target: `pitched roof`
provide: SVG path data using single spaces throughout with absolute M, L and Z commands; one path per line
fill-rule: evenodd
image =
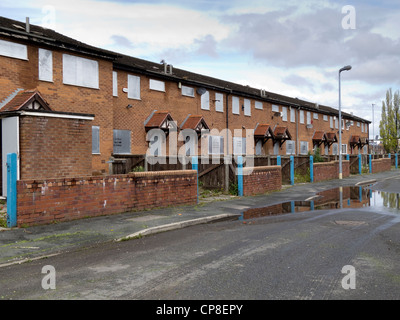
M 203 129 L 209 129 L 209 127 L 205 120 L 204 120 L 203 116 L 199 115 L 188 115 L 186 119 L 183 122 L 180 127 L 181 130 L 187 129 L 191 129 L 195 130 L 199 132 Z
M 254 136 L 257 137 L 271 137 L 273 136 L 273 132 L 271 126 L 268 124 L 259 124 L 256 128 L 254 132 Z
M 19 41 L 27 41 L 71 51 L 100 57 L 113 60 L 114 68 L 121 68 L 152 75 L 199 86 L 204 86 L 236 94 L 247 95 L 259 100 L 296 107 L 301 107 L 316 112 L 318 111 L 326 114 L 337 115 L 338 111 L 337 109 L 296 98 L 289 97 L 275 93 L 263 90 L 263 95 L 260 89 L 227 81 L 180 69 L 174 67 L 172 74 L 165 74 L 164 65 L 106 50 L 89 45 L 61 34 L 53 30 L 30 24 L 30 33 L 26 32 L 25 27 L 25 23 L 3 17 L 0 17 L 0 35 L 13 38 Z M 342 111 L 342 117 L 368 123 L 372 122 Z
M 168 111 L 160 111 L 154 110 L 146 120 L 144 124 L 145 126 L 146 131 L 157 128 L 165 130 L 167 130 L 173 125 L 174 121 L 172 117 Z
M 336 133 L 332 132 L 327 132 L 326 134 L 326 138 L 328 142 L 337 142 L 337 138 Z
M 23 90 L 25 91 L 20 91 L 9 101 L 5 105 L 0 108 L 0 112 L 11 111 L 16 111 L 29 108 L 37 110 L 46 110 L 50 111 L 52 110 L 46 101 L 37 90 Z M 38 102 L 35 106 L 31 103 Z
M 312 140 L 321 141 L 327 140 L 326 139 L 326 135 L 324 131 L 316 131 L 313 136 Z
M 273 132 L 274 139 L 277 140 L 291 140 L 291 135 L 287 127 L 276 127 Z

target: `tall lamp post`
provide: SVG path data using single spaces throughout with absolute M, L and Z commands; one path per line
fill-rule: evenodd
M 351 70 L 352 67 L 349 65 L 344 67 L 339 70 L 339 77 L 338 75 L 339 83 L 339 179 L 342 179 L 342 133 L 342 126 L 341 107 L 341 72 L 343 71 L 347 71 Z

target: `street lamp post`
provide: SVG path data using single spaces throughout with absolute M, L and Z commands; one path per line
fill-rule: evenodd
M 342 133 L 342 126 L 341 107 L 341 72 L 343 71 L 347 71 L 351 70 L 352 67 L 349 65 L 344 67 L 339 70 L 339 77 L 338 75 L 339 83 L 339 149 L 339 179 L 342 179 Z

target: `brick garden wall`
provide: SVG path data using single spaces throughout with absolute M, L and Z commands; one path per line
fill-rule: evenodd
M 372 173 L 376 173 L 386 171 L 390 171 L 391 169 L 391 159 L 389 158 L 384 158 L 382 159 L 372 159 L 371 161 L 371 165 Z
M 89 176 L 92 174 L 91 143 L 92 134 L 91 129 L 92 121 L 72 119 L 30 116 L 20 116 L 20 148 L 21 170 L 21 179 L 37 179 L 60 178 L 83 176 Z
M 339 175 L 339 161 L 330 161 L 332 162 L 314 163 L 313 171 L 314 175 L 314 182 L 318 182 L 320 181 L 334 179 L 338 179 Z M 350 162 L 347 160 L 343 160 L 342 163 L 342 176 L 347 178 L 350 174 Z
M 181 171 L 145 172 L 132 173 L 125 175 L 113 175 L 105 177 L 94 176 L 78 178 L 38 180 L 20 180 L 17 184 L 17 226 L 28 225 L 37 225 L 51 223 L 57 221 L 66 221 L 88 217 L 112 214 L 136 210 L 140 210 L 173 205 L 195 204 L 197 200 L 197 178 L 196 171 L 188 170 Z
M 281 166 L 262 166 L 264 167 L 259 167 L 243 168 L 243 195 L 246 196 L 252 195 L 261 194 L 271 191 L 280 190 L 282 186 L 282 181 Z M 246 174 L 250 171 L 250 174 Z

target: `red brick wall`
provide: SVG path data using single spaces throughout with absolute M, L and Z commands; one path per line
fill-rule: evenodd
M 391 159 L 389 158 L 385 158 L 381 159 L 372 159 L 371 165 L 372 173 L 376 173 L 386 171 L 390 171 L 391 169 Z
M 164 207 L 172 205 L 195 204 L 197 200 L 197 194 L 196 171 L 186 170 L 182 171 L 142 172 L 125 175 L 111 175 L 106 178 L 98 176 L 64 179 L 30 180 L 19 180 L 17 184 L 17 220 L 18 226 L 27 225 L 35 225 L 51 223 L 55 221 L 65 221 L 89 217 L 119 213 L 134 210 L 140 210 L 158 207 Z
M 246 196 L 252 195 L 261 194 L 271 191 L 280 190 L 282 186 L 282 181 L 281 166 L 266 166 L 262 167 L 243 168 L 243 195 Z M 250 172 L 250 174 L 245 174 Z
M 318 182 L 320 181 L 334 179 L 338 179 L 339 177 L 339 161 L 330 161 L 332 162 L 314 163 L 313 171 L 314 177 L 314 182 Z M 349 160 L 343 160 L 342 163 L 342 176 L 347 178 L 350 174 L 350 165 Z
M 19 88 L 26 89 L 38 89 L 43 97 L 54 111 L 70 112 L 90 114 L 94 114 L 96 118 L 92 121 L 91 126 L 100 126 L 100 139 L 101 143 L 100 147 L 101 155 L 90 155 L 93 171 L 108 173 L 108 161 L 113 149 L 113 116 L 112 75 L 113 65 L 111 61 L 101 59 L 95 57 L 76 54 L 66 51 L 56 50 L 50 48 L 28 44 L 28 60 L 23 60 L 0 56 L 0 101 L 6 98 Z M 63 84 L 63 79 L 62 56 L 64 52 L 73 55 L 77 55 L 81 57 L 98 61 L 99 67 L 99 89 L 95 89 L 71 85 L 67 85 Z M 38 78 L 38 48 L 47 49 L 53 51 L 53 82 L 40 81 Z M 0 39 L 10 40 L 4 37 L 0 37 Z
M 60 118 L 28 116 L 20 116 L 20 157 L 21 179 L 40 179 L 83 176 L 86 175 L 91 175 L 92 169 L 91 153 L 92 149 L 91 139 L 92 133 L 91 125 L 92 121 L 84 120 Z

